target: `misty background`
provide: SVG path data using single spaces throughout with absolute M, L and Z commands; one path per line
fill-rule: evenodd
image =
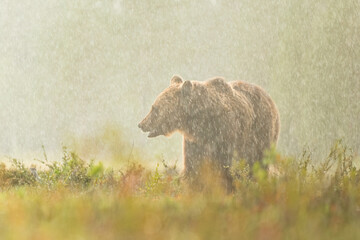
M 170 161 L 181 160 L 182 150 L 182 138 L 178 133 L 169 138 L 161 137 L 149 139 L 136 126 L 147 113 L 156 97 L 168 85 L 172 75 L 177 74 L 188 80 L 205 80 L 214 76 L 222 76 L 229 80 L 243 80 L 260 85 L 271 95 L 279 109 L 281 120 L 281 130 L 278 149 L 281 153 L 295 155 L 308 147 L 318 156 L 325 156 L 336 139 L 342 138 L 356 152 L 360 152 L 360 2 L 356 0 L 343 1 L 333 0 L 256 1 L 214 0 L 169 0 L 147 1 L 133 0 L 95 1 L 87 0 L 71 1 L 41 0 L 25 1 L 0 0 L 0 156 L 24 157 L 28 155 L 34 158 L 41 156 L 43 144 L 48 153 L 57 156 L 63 146 L 71 146 L 87 157 L 121 159 L 136 153 L 144 160 L 163 158 Z

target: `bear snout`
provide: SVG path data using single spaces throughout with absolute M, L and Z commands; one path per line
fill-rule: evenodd
M 138 126 L 141 130 L 145 131 L 145 128 L 144 130 L 145 126 L 144 121 L 143 121 L 139 123 Z
M 149 126 L 149 122 L 144 120 L 138 124 L 138 127 L 144 132 L 148 132 L 148 137 L 151 138 L 158 136 L 161 134 L 159 130 L 150 126 L 151 124 L 151 122 Z
M 147 119 L 145 119 L 139 123 L 138 126 L 143 132 L 149 132 L 151 130 L 149 125 L 148 121 L 144 121 Z

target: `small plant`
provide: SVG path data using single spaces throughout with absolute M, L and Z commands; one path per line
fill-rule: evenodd
M 10 185 L 12 186 L 31 185 L 35 183 L 35 178 L 28 168 L 26 168 L 24 164 L 20 161 L 16 159 L 12 159 L 12 163 L 11 168 L 8 173 L 8 180 Z
M 163 176 L 160 174 L 159 169 L 159 164 L 157 164 L 156 168 L 154 173 L 150 174 L 148 179 L 146 182 L 144 189 L 146 195 L 151 195 L 153 196 L 158 195 L 162 192 L 164 185 Z
M 123 189 L 123 194 L 128 195 L 129 195 L 139 192 L 137 191 L 141 189 L 144 187 L 146 179 L 149 174 L 142 165 L 132 162 L 130 163 L 129 163 L 124 172 L 120 172 L 121 176 L 120 181 L 122 191 Z
M 52 185 L 59 183 L 72 186 L 81 186 L 85 187 L 91 182 L 91 178 L 88 174 L 90 168 L 90 164 L 88 164 L 83 160 L 74 152 L 69 152 L 66 147 L 63 147 L 63 156 L 61 162 L 50 162 L 46 160 L 41 162 L 49 169 L 47 171 L 43 171 L 40 177 L 47 180 L 45 181 Z

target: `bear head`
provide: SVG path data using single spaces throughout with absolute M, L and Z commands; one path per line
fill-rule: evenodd
M 189 81 L 184 81 L 181 77 L 174 75 L 170 82 L 170 86 L 163 91 L 156 99 L 152 106 L 151 110 L 147 115 L 137 126 L 145 132 L 149 132 L 148 137 L 155 137 L 161 135 L 169 136 L 170 135 L 177 130 L 181 130 L 182 124 L 186 116 L 186 111 L 184 111 L 189 100 L 192 88 L 192 83 Z

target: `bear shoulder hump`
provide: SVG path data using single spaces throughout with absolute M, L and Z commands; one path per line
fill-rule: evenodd
M 231 86 L 226 82 L 224 78 L 220 77 L 216 77 L 207 81 L 207 85 L 211 87 L 215 87 L 218 91 L 231 92 L 232 90 Z

